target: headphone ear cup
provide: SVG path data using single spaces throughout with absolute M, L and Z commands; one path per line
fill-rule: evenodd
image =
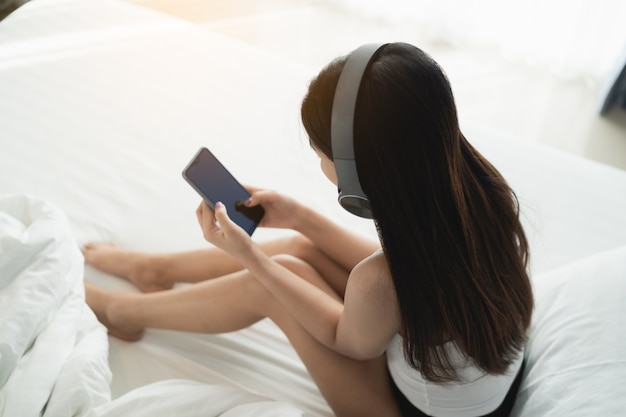
M 352 214 L 356 215 L 360 217 L 369 219 L 373 218 L 370 205 L 368 200 L 363 198 L 359 196 L 343 196 L 340 192 L 338 199 L 341 206 L 346 210 Z
M 358 178 L 356 164 L 355 160 L 346 160 L 336 159 L 334 162 L 337 175 L 342 180 L 339 184 L 339 190 L 338 201 L 342 207 L 352 214 L 365 218 L 372 218 L 371 208 L 370 203 L 362 189 Z

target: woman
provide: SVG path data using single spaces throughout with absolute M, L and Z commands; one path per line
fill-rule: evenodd
M 148 327 L 212 333 L 239 330 L 267 316 L 282 329 L 304 362 L 324 397 L 338 416 L 503 416 L 509 414 L 521 374 L 523 351 L 533 306 L 532 290 L 527 273 L 528 250 L 514 194 L 497 171 L 466 140 L 459 129 L 453 95 L 443 71 L 424 52 L 410 45 L 395 42 L 379 48 L 370 60 L 359 89 L 354 118 L 354 150 L 359 183 L 368 199 L 381 242 L 369 242 L 295 200 L 271 191 L 251 189 L 250 206 L 261 204 L 267 213 L 259 226 L 294 229 L 296 237 L 258 245 L 229 219 L 224 205 L 217 204 L 214 212 L 203 202 L 196 211 L 205 239 L 216 247 L 207 250 L 157 256 L 128 252 L 109 245 L 87 245 L 84 251 L 86 261 L 94 266 L 127 277 L 147 294 L 110 293 L 87 283 L 87 302 L 113 335 L 134 341 Z M 313 149 L 319 156 L 321 168 L 331 182 L 338 184 L 331 141 L 331 111 L 339 77 L 346 62 L 345 56 L 326 67 L 311 84 L 300 111 Z M 182 279 L 195 285 L 164 291 Z

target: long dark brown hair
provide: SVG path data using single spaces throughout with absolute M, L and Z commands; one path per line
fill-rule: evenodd
M 450 340 L 480 368 L 489 373 L 502 375 L 524 347 L 533 307 L 533 296 L 527 268 L 529 254 L 527 241 L 519 217 L 519 205 L 514 193 L 500 174 L 466 139 L 460 131 L 453 95 L 447 78 L 437 63 L 421 50 L 409 44 L 395 43 L 384 46 L 372 61 L 361 83 L 354 122 L 355 155 L 360 183 L 371 204 L 374 219 L 397 293 L 402 319 L 403 347 L 407 361 L 427 379 L 436 382 L 455 381 L 458 377 L 447 351 L 437 347 Z M 311 83 L 302 104 L 301 116 L 311 144 L 332 159 L 330 124 L 333 97 L 338 78 L 345 61 L 345 56 L 329 64 Z

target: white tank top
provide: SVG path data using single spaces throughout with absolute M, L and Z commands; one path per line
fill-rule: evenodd
M 473 417 L 485 415 L 493 411 L 502 403 L 522 364 L 523 356 L 521 353 L 505 375 L 491 375 L 477 368 L 472 361 L 462 354 L 452 342 L 446 343 L 441 347 L 449 350 L 451 361 L 457 370 L 461 381 L 444 384 L 438 384 L 426 380 L 421 376 L 420 372 L 409 366 L 404 357 L 401 335 L 396 335 L 391 342 L 387 350 L 387 362 L 390 373 L 397 387 L 412 404 L 426 414 L 438 417 Z

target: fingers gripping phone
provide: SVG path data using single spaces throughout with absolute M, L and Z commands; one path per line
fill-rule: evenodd
M 243 204 L 251 196 L 248 192 L 217 159 L 207 148 L 201 148 L 183 171 L 183 177 L 200 195 L 213 210 L 216 202 L 221 202 L 226 206 L 229 217 L 251 236 L 264 214 L 264 210 L 260 205 L 248 207 Z

